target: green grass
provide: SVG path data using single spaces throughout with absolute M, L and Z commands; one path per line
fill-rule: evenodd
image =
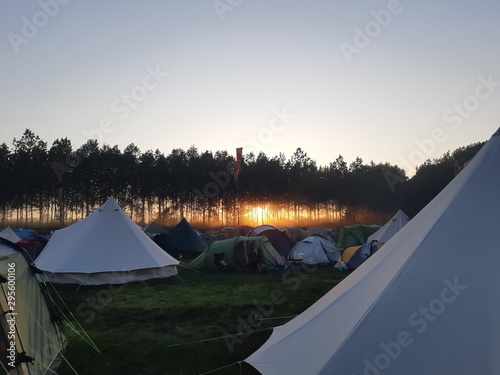
M 66 357 L 79 374 L 161 374 L 190 375 L 202 373 L 243 360 L 263 344 L 272 332 L 268 328 L 286 323 L 291 318 L 283 318 L 301 313 L 340 281 L 346 275 L 334 271 L 332 267 L 328 267 L 277 275 L 262 273 L 244 274 L 240 273 L 206 274 L 196 272 L 179 267 L 179 277 L 130 283 L 114 287 L 80 287 L 65 285 L 55 286 L 63 299 L 100 351 L 96 351 L 71 329 L 64 330 L 69 339 Z M 247 336 L 194 343 L 191 342 L 247 331 L 249 327 L 253 330 L 265 330 Z M 234 366 L 214 373 L 218 375 L 240 374 L 240 366 Z M 259 374 L 252 367 L 243 362 L 241 375 Z M 57 372 L 61 375 L 75 374 L 66 363 Z M 260 316 L 268 319 L 254 319 Z

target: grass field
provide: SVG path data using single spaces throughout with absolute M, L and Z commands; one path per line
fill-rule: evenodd
M 100 351 L 96 351 L 81 337 L 82 331 L 64 330 L 69 339 L 66 357 L 78 374 L 165 374 L 186 375 L 201 374 L 243 360 L 264 343 L 271 333 L 270 327 L 283 324 L 307 308 L 338 283 L 346 275 L 335 271 L 332 266 L 309 268 L 278 274 L 265 272 L 259 273 L 198 273 L 179 266 L 179 276 L 115 286 L 91 287 L 60 285 L 56 287 L 59 294 Z M 236 365 L 216 372 L 217 375 L 240 374 L 240 367 Z M 68 364 L 63 364 L 57 373 L 61 375 L 75 374 Z M 241 366 L 241 374 L 259 374 L 244 362 Z M 242 335 L 200 342 L 193 342 L 237 333 Z M 259 332 L 248 334 L 250 330 Z

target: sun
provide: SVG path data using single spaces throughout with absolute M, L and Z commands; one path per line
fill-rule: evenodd
M 272 213 L 268 207 L 260 205 L 256 206 L 250 206 L 246 208 L 244 216 L 251 224 L 256 226 L 268 223 L 272 215 Z

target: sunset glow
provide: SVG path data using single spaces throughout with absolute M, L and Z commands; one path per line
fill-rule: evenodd
M 247 208 L 248 210 L 241 216 L 245 217 L 247 223 L 251 225 L 256 226 L 271 222 L 273 219 L 273 213 L 270 209 L 269 204 L 264 206 L 255 206 Z

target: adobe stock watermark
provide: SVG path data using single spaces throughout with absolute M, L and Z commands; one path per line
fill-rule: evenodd
M 454 103 L 452 107 L 444 112 L 443 117 L 444 121 L 451 124 L 451 129 L 456 130 L 462 126 L 464 120 L 470 118 L 472 114 L 480 108 L 481 103 L 489 99 L 495 93 L 496 89 L 500 87 L 500 82 L 494 81 L 493 75 L 490 73 L 486 79 L 482 76 L 478 77 L 478 83 L 474 91 L 474 94 L 468 96 L 463 99 L 461 103 Z
M 120 97 L 112 101 L 110 105 L 110 111 L 116 115 L 117 119 L 114 120 L 110 117 L 103 117 L 99 122 L 98 126 L 90 130 L 83 130 L 82 133 L 87 140 L 96 139 L 99 143 L 103 143 L 106 135 L 111 134 L 116 128 L 116 124 L 117 120 L 124 120 L 130 116 L 132 110 L 138 108 L 140 104 L 146 100 L 152 91 L 156 90 L 169 74 L 161 70 L 160 65 L 154 67 L 148 66 L 145 69 L 147 73 L 141 80 L 140 84 L 136 85 L 128 93 L 122 93 Z M 83 160 L 80 154 L 72 155 L 67 151 L 64 162 L 53 161 L 51 165 L 59 181 L 62 182 L 64 173 L 72 172 Z
M 48 25 L 51 19 L 52 19 L 58 15 L 60 11 L 60 6 L 68 4 L 71 0 L 41 0 L 37 3 L 40 9 L 29 17 L 22 17 L 21 20 L 22 24 L 19 33 L 10 32 L 6 35 L 15 53 L 19 53 L 21 45 L 25 45 L 39 34 L 39 31 Z
M 283 131 L 291 124 L 291 120 L 296 120 L 297 115 L 289 113 L 286 107 L 281 110 L 277 109 L 273 109 L 273 115 L 270 120 L 268 126 L 260 129 L 256 135 L 249 136 L 249 137 L 239 145 L 243 147 L 246 152 L 250 151 L 257 155 L 264 145 L 271 143 L 274 139 L 275 135 Z
M 490 100 L 500 86 L 500 81 L 495 81 L 493 74 L 489 74 L 486 78 L 480 75 L 477 79 L 478 82 L 474 90 L 473 94 L 466 96 L 461 102 L 453 104 L 449 109 L 445 110 L 442 117 L 445 122 L 451 124 L 450 129 L 455 131 L 461 128 L 465 121 L 471 117 L 473 113 L 480 109 L 481 103 Z M 399 164 L 409 170 L 413 169 L 415 165 L 421 165 L 435 153 L 437 146 L 446 142 L 449 138 L 449 130 L 444 127 L 436 127 L 431 132 L 429 137 L 419 140 L 415 140 L 416 148 L 407 157 L 399 156 Z M 392 192 L 394 192 L 396 183 L 406 181 L 401 177 L 389 172 L 385 172 L 384 176 Z
M 342 41 L 339 46 L 347 62 L 350 63 L 354 54 L 358 55 L 371 44 L 372 40 L 380 35 L 384 29 L 388 27 L 392 21 L 394 16 L 403 13 L 404 8 L 400 0 L 389 0 L 385 9 L 370 12 L 372 19 L 365 24 L 363 28 L 357 27 L 353 28 L 355 33 L 352 44 Z
M 238 324 L 236 334 L 230 334 L 226 332 L 224 339 L 227 347 L 230 353 L 234 353 L 236 345 L 242 344 L 247 339 L 258 329 L 263 325 L 265 319 L 273 315 L 277 307 L 285 303 L 288 299 L 286 293 L 280 289 L 275 289 L 270 292 L 268 299 L 260 302 L 253 301 L 254 308 L 245 319 L 239 317 L 236 319 Z M 312 265 L 304 264 L 300 271 L 296 272 L 288 270 L 283 273 L 281 280 L 284 285 L 288 288 L 290 292 L 296 292 L 300 287 L 303 281 L 309 278 L 309 275 L 313 273 L 318 269 L 318 265 Z
M 212 4 L 218 16 L 221 21 L 224 21 L 225 17 L 225 14 L 228 12 L 232 13 L 234 10 L 242 4 L 244 0 L 213 0 Z
M 268 126 L 261 128 L 257 134 L 247 137 L 248 138 L 239 145 L 247 152 L 252 152 L 256 153 L 260 150 L 262 146 L 272 142 L 276 134 L 282 132 L 287 126 L 291 124 L 291 120 L 295 119 L 297 116 L 288 112 L 286 106 L 281 110 L 277 109 L 273 109 L 273 115 L 270 120 Z M 212 181 L 206 183 L 202 191 L 196 188 L 193 189 L 193 192 L 196 197 L 208 204 L 210 199 L 214 199 L 219 195 L 221 191 L 228 187 L 231 181 L 233 165 L 228 163 L 225 170 L 215 173 L 211 171 L 209 175 Z
M 141 80 L 141 83 L 135 86 L 128 93 L 122 93 L 120 97 L 112 101 L 110 105 L 110 109 L 112 113 L 116 114 L 119 120 L 124 120 L 129 117 L 132 111 L 133 110 L 139 107 L 140 103 L 144 102 L 152 91 L 156 90 L 169 74 L 169 73 L 162 71 L 159 65 L 155 65 L 155 69 L 148 65 L 145 69 L 147 73 Z M 104 139 L 104 135 L 112 133 L 117 128 L 113 120 L 109 117 L 104 117 L 99 122 L 98 127 L 90 130 L 83 130 L 82 132 L 86 139 L 97 139 L 100 144 Z
M 372 358 L 365 358 L 363 362 L 364 366 L 363 375 L 381 375 L 383 370 L 386 370 L 395 361 L 400 357 L 402 353 L 416 341 L 420 335 L 427 331 L 428 328 L 440 318 L 450 305 L 456 301 L 467 288 L 467 286 L 460 284 L 457 276 L 451 282 L 446 278 L 443 282 L 444 286 L 436 298 L 431 300 L 426 306 L 420 306 L 417 311 L 411 313 L 408 317 L 408 321 L 409 329 L 400 331 L 394 338 L 394 341 L 388 342 L 380 342 L 380 352 Z
M 7 340 L 5 348 L 5 352 L 7 353 L 8 365 L 12 368 L 16 368 L 16 360 L 17 352 L 16 348 L 17 336 L 17 322 L 16 318 L 17 314 L 16 309 L 16 266 L 15 262 L 8 263 L 8 275 L 6 280 L 7 286 L 7 293 L 4 289 L 4 294 L 6 294 L 7 305 L 8 309 L 5 313 L 7 325 L 5 333 Z

